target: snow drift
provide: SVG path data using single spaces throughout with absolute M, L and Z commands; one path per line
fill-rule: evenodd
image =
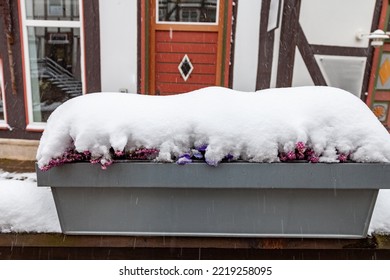
M 355 162 L 390 162 L 390 135 L 366 105 L 354 95 L 343 90 L 329 87 L 304 87 L 271 89 L 254 92 L 242 92 L 219 87 L 210 87 L 179 95 L 169 96 L 153 96 L 117 93 L 99 93 L 89 94 L 72 99 L 59 106 L 49 118 L 38 149 L 37 158 L 39 167 L 43 169 L 50 167 L 51 162 L 62 157 L 70 150 L 89 155 L 92 162 L 100 162 L 103 166 L 117 155 L 134 151 L 139 148 L 152 149 L 158 152 L 155 160 L 166 162 L 177 160 L 184 154 L 189 154 L 197 147 L 205 147 L 204 156 L 209 164 L 216 165 L 228 155 L 233 159 L 239 159 L 254 162 L 278 162 L 286 159 L 286 155 L 297 149 L 297 143 L 302 144 L 304 150 L 309 150 L 322 162 L 340 162 L 340 154 Z

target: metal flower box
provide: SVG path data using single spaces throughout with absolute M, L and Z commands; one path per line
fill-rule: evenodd
M 130 161 L 115 163 L 106 170 L 89 163 L 71 163 L 43 172 L 37 169 L 38 186 L 51 186 L 62 230 L 65 234 L 146 235 L 268 237 L 321 237 L 358 238 L 366 236 L 379 189 L 390 188 L 390 164 L 356 163 L 331 164 L 291 163 L 249 163 L 245 162 L 223 163 L 216 168 L 208 166 L 204 163 L 194 163 L 183 166 L 169 163 L 141 162 Z

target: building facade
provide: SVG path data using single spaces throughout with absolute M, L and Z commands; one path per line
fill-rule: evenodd
M 84 94 L 101 91 L 162 95 L 182 93 L 203 87 L 217 85 L 244 91 L 253 91 L 266 88 L 311 85 L 333 86 L 345 89 L 367 102 L 384 125 L 389 127 L 390 77 L 390 41 L 385 40 L 383 45 L 373 49 L 369 34 L 378 28 L 386 32 L 389 28 L 389 0 L 327 0 L 139 0 L 0 0 L 0 157 L 24 159 L 34 159 L 35 150 L 49 116 L 53 110 L 68 99 Z

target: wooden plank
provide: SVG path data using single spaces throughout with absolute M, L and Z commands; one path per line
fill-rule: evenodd
M 257 73 L 256 86 L 256 90 L 270 88 L 272 72 L 273 51 L 274 47 L 274 30 L 268 32 L 268 21 L 269 17 L 270 7 L 271 0 L 262 1 L 259 34 L 258 62 Z
M 179 63 L 157 63 L 156 66 L 156 72 L 159 73 L 179 73 L 178 67 Z M 192 74 L 215 74 L 216 65 L 214 64 L 201 64 L 197 63 L 194 67 Z
M 368 48 L 348 47 L 338 46 L 322 45 L 312 44 L 310 46 L 314 55 L 324 55 L 345 56 L 355 56 L 366 57 L 368 54 L 369 50 Z
M 121 236 L 77 235 L 27 233 L 23 234 L 10 233 L 8 234 L 0 234 L 0 247 L 21 247 L 25 248 L 30 247 L 88 247 L 101 248 L 105 247 L 114 248 L 194 248 L 245 249 L 322 249 L 367 248 L 390 249 L 390 236 L 376 234 L 370 237 L 359 239 L 313 238 L 261 238 L 205 237 L 163 237 L 141 236 Z
M 204 84 L 194 84 L 186 83 L 188 84 L 182 83 L 178 83 L 174 84 L 170 83 L 169 84 L 165 83 L 157 83 L 156 87 L 158 92 L 162 95 L 167 95 L 171 94 L 184 93 L 195 90 L 203 88 L 207 86 L 211 86 L 215 84 L 206 85 Z
M 221 76 L 222 78 L 223 64 L 223 60 L 224 58 L 222 53 L 224 49 L 224 44 L 225 42 L 223 41 L 224 35 L 223 33 L 224 29 L 225 18 L 224 14 L 225 10 L 225 4 L 226 0 L 220 0 L 219 3 L 219 16 L 218 37 L 218 44 L 217 59 L 216 64 L 217 62 L 216 74 L 216 78 L 215 85 L 219 86 L 223 86 Z
M 145 15 L 150 17 L 150 23 L 149 44 L 149 57 L 150 57 L 148 66 L 146 67 L 149 67 L 149 74 L 147 78 L 149 78 L 149 86 L 148 90 L 150 94 L 155 94 L 155 87 L 156 83 L 155 78 L 155 71 L 156 59 L 155 52 L 156 42 L 155 44 L 156 36 L 155 37 L 156 31 L 155 29 L 156 25 L 156 1 L 152 0 L 146 0 L 144 1 L 149 1 L 150 10 L 149 15 Z
M 66 247 L 62 248 L 56 247 L 30 247 L 26 248 L 18 247 L 14 248 L 8 247 L 0 247 L 0 255 L 2 259 L 19 260 L 124 260 L 149 260 L 153 259 L 158 260 L 168 259 L 173 260 L 209 260 L 213 259 L 224 260 L 307 260 L 385 260 L 390 260 L 390 250 L 360 248 L 360 249 L 277 249 L 230 249 L 208 248 L 204 249 L 200 248 L 110 248 Z
M 175 74 L 173 73 L 157 73 L 156 76 L 158 82 L 156 83 L 184 83 L 188 84 L 193 83 L 204 85 L 211 85 L 215 83 L 215 75 L 201 74 L 191 74 L 187 80 L 188 81 L 184 81 L 184 80 L 180 74 L 180 73 Z
M 375 101 L 390 101 L 390 91 L 376 91 L 375 96 Z
M 156 50 L 159 54 L 160 52 L 171 53 L 184 53 L 211 54 L 215 54 L 217 51 L 217 45 L 215 44 L 203 43 L 195 43 L 197 44 L 191 43 L 157 43 Z
M 214 32 L 218 31 L 218 25 L 197 24 L 195 25 L 183 23 L 170 23 L 164 24 L 166 23 L 162 24 L 156 24 L 155 26 L 156 30 L 173 31 L 173 32 L 180 31 L 195 31 L 210 32 Z
M 156 42 L 183 43 L 217 43 L 218 39 L 218 36 L 216 32 L 210 33 L 201 32 L 188 32 L 178 31 L 174 32 L 166 31 L 156 31 Z M 188 36 L 189 33 L 192 35 Z
M 193 54 L 189 55 L 189 59 L 190 59 L 192 64 L 194 65 L 198 63 L 206 64 L 215 64 L 216 62 L 216 55 L 214 54 Z M 183 58 L 184 54 L 179 54 L 173 53 L 175 54 L 167 53 L 159 53 L 155 55 L 155 59 L 156 63 L 165 62 L 177 63 L 178 66 L 179 64 Z
M 295 54 L 298 37 L 297 33 L 299 22 L 299 16 L 300 12 L 301 0 L 285 0 L 283 7 L 281 32 L 280 41 L 279 55 L 277 75 L 276 87 L 290 87 L 292 84 L 294 64 Z

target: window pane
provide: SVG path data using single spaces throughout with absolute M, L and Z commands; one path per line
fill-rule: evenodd
M 75 21 L 79 21 L 79 0 L 35 0 L 33 1 L 29 0 L 25 0 L 26 10 L 26 15 L 27 19 L 42 20 L 60 20 Z
M 202 22 L 215 23 L 217 20 L 217 0 L 158 0 L 158 13 L 159 21 L 180 22 Z
M 28 27 L 29 56 L 30 62 L 31 85 L 33 112 L 33 122 L 46 122 L 50 114 L 61 104 L 67 100 L 82 94 L 82 89 L 80 63 L 80 32 L 79 28 L 56 28 L 34 27 Z

